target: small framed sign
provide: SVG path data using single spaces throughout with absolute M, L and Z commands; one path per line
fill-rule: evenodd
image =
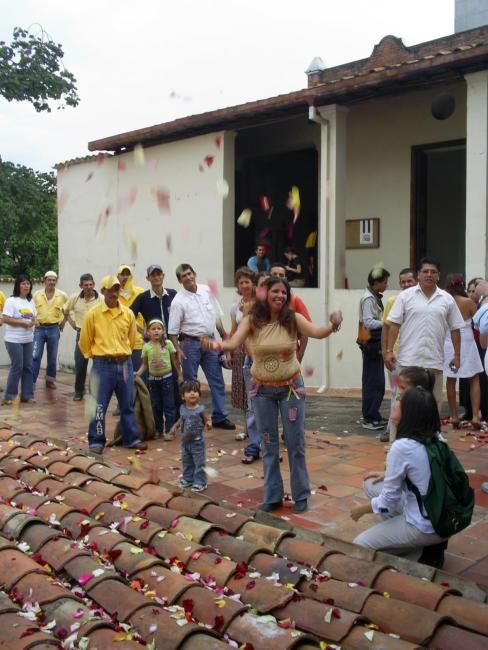
M 346 220 L 346 249 L 354 249 L 379 248 L 380 244 L 380 218 L 366 218 L 364 219 Z

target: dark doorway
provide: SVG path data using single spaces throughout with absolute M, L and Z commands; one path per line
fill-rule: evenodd
M 437 258 L 440 262 L 443 279 L 450 272 L 465 273 L 466 171 L 466 145 L 465 140 L 412 147 L 411 263 L 416 265 L 423 256 L 428 255 Z
M 252 210 L 252 218 L 249 228 L 244 228 L 236 224 L 235 245 L 235 267 L 245 265 L 249 257 L 253 256 L 258 241 L 267 244 L 271 261 L 284 262 L 283 252 L 286 247 L 293 246 L 304 261 L 306 276 L 306 286 L 317 286 L 316 243 L 310 246 L 311 234 L 318 230 L 318 155 L 315 148 L 272 155 L 241 159 L 236 175 L 236 214 L 238 215 L 245 209 Z M 284 204 L 293 185 L 299 188 L 301 208 L 298 218 L 294 221 L 292 212 Z M 263 209 L 262 202 L 265 197 L 273 208 L 272 213 Z

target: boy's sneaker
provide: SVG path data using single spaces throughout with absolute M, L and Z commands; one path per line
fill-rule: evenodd
M 362 428 L 370 430 L 378 430 L 384 428 L 385 424 L 379 421 L 374 420 L 372 421 L 363 420 L 362 424 Z
M 207 485 L 195 485 L 191 488 L 192 492 L 201 492 L 207 489 Z
M 188 482 L 182 479 L 180 479 L 179 484 L 180 487 L 183 488 L 188 488 L 192 486 L 191 482 Z

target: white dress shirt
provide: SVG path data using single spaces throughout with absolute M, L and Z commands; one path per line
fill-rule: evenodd
M 429 534 L 435 532 L 430 520 L 423 517 L 420 512 L 415 494 L 407 488 L 406 483 L 407 476 L 418 489 L 422 496 L 427 493 L 431 472 L 426 448 L 423 444 L 415 440 L 407 438 L 401 438 L 394 441 L 387 456 L 385 476 L 381 492 L 378 497 L 374 497 L 371 501 L 372 510 L 376 514 L 381 514 L 388 517 L 397 514 L 403 508 L 404 516 L 407 522 L 413 525 L 422 532 Z
M 414 365 L 432 369 L 442 370 L 444 359 L 444 343 L 447 331 L 457 330 L 463 327 L 464 321 L 456 303 L 451 295 L 438 287 L 429 299 L 419 286 L 417 285 L 400 292 L 388 316 L 388 322 L 401 325 L 397 358 L 398 364 L 402 366 L 410 366 Z
M 183 288 L 176 295 L 171 304 L 168 327 L 168 335 L 174 335 L 185 334 L 192 337 L 215 336 L 216 321 L 222 317 L 223 313 L 218 301 L 213 297 L 209 288 L 207 285 L 197 284 L 197 292 L 190 292 Z

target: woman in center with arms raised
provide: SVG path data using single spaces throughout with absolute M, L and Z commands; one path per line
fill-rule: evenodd
M 262 437 L 264 481 L 264 500 L 259 509 L 269 512 L 281 507 L 284 493 L 280 467 L 278 420 L 278 411 L 281 415 L 285 442 L 289 459 L 291 490 L 295 512 L 306 511 L 310 489 L 305 457 L 304 427 L 305 423 L 305 390 L 299 362 L 296 356 L 297 332 L 312 338 L 322 339 L 339 330 L 342 320 L 341 311 L 333 312 L 330 316 L 330 326 L 316 327 L 299 314 L 290 309 L 290 288 L 286 280 L 272 276 L 264 283 L 264 291 L 259 294 L 248 315 L 243 318 L 233 336 L 224 342 L 202 339 L 202 347 L 219 351 L 232 351 L 245 342 L 253 360 L 251 371 L 252 378 L 250 392 L 258 429 Z

